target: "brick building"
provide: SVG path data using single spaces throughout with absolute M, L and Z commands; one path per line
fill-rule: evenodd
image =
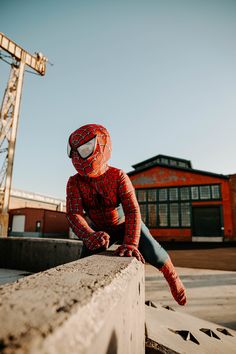
M 163 155 L 158 155 L 147 160 L 141 162 L 132 166 L 135 169 L 128 174 L 135 188 L 143 220 L 149 228 L 153 236 L 160 240 L 193 241 L 219 241 L 236 240 L 236 174 L 230 176 L 192 169 L 191 161 Z
M 37 237 L 56 238 L 69 238 L 69 225 L 66 217 L 66 213 L 58 211 L 42 209 L 38 208 L 19 208 L 17 209 L 13 209 L 9 211 L 9 235 L 12 236 Z
M 52 197 L 31 192 L 12 189 L 10 196 L 9 219 L 9 236 L 39 237 L 68 238 L 69 236 L 69 227 L 65 212 L 66 207 L 65 200 Z

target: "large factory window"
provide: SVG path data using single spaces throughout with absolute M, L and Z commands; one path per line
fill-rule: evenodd
M 211 195 L 210 194 L 210 186 L 200 186 L 200 199 L 210 199 Z
M 148 225 L 151 227 L 155 227 L 157 223 L 157 219 L 156 221 L 157 215 L 157 205 L 155 204 L 148 204 Z
M 175 201 L 179 199 L 178 196 L 178 188 L 169 188 L 169 200 L 171 201 Z
M 170 203 L 169 208 L 170 222 L 170 226 L 173 227 L 179 227 L 179 207 L 177 203 Z
M 190 227 L 191 225 L 191 217 L 190 219 L 191 212 L 190 207 L 190 203 L 181 203 L 181 226 L 184 227 Z
M 159 207 L 158 221 L 158 225 L 161 227 L 167 227 L 168 225 L 168 204 L 160 204 Z M 156 225 L 157 227 L 157 224 Z
M 167 201 L 168 197 L 167 190 L 167 188 L 162 188 L 158 190 L 159 198 L 158 198 L 160 202 L 165 201 Z
M 136 190 L 136 193 L 140 208 L 142 219 L 147 225 L 149 227 L 156 228 L 154 227 L 167 228 L 191 227 L 191 201 L 204 200 L 217 200 L 221 199 L 221 194 L 220 185 L 200 185 L 196 186 L 172 187 L 164 188 L 140 189 Z
M 181 187 L 180 190 L 180 194 L 181 200 L 189 200 L 190 198 L 190 188 L 188 187 Z
M 199 191 L 198 186 L 195 186 L 191 187 L 191 199 L 194 200 L 198 200 L 199 198 Z

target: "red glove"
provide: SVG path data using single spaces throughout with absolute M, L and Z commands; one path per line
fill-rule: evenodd
M 83 241 L 88 249 L 92 251 L 100 248 L 103 247 L 106 249 L 108 249 L 110 236 L 106 233 L 102 231 L 98 231 L 100 232 L 94 232 L 88 236 L 89 237 L 83 239 Z
M 118 248 L 115 252 L 115 254 L 120 256 L 135 257 L 137 260 L 143 262 L 141 263 L 145 263 L 145 261 L 142 255 L 139 251 L 137 247 L 133 245 L 130 245 L 124 244 L 119 247 Z

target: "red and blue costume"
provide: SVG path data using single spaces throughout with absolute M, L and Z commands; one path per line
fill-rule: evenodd
M 116 242 L 123 243 L 116 251 L 116 254 L 120 256 L 133 256 L 144 263 L 145 260 L 162 271 L 170 286 L 172 294 L 179 304 L 184 305 L 186 301 L 185 289 L 177 274 L 171 261 L 167 253 L 151 235 L 146 226 L 142 223 L 140 213 L 139 207 L 131 181 L 124 171 L 108 165 L 108 161 L 110 157 L 112 148 L 110 136 L 107 130 L 103 126 L 95 124 L 88 124 L 78 129 L 70 135 L 68 146 L 68 154 L 71 159 L 74 166 L 78 173 L 69 178 L 67 185 L 67 217 L 71 227 L 74 232 L 83 242 L 82 257 L 97 253 L 106 249 L 112 244 Z

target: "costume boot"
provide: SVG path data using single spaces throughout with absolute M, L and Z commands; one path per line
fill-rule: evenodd
M 174 298 L 179 305 L 185 305 L 187 300 L 186 297 L 186 293 L 185 288 L 178 275 L 172 263 L 170 257 L 166 262 L 160 269 L 169 285 L 172 294 Z

